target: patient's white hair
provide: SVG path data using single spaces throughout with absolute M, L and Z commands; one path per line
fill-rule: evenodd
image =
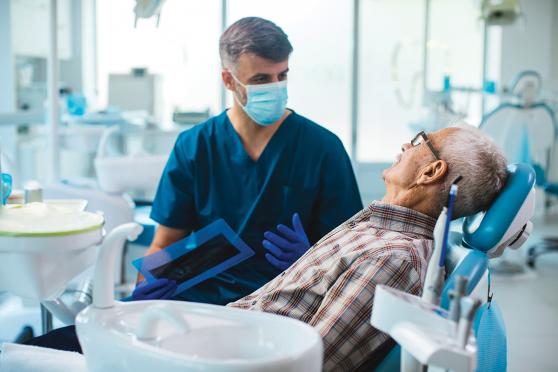
M 463 178 L 458 184 L 459 190 L 454 209 L 454 218 L 471 215 L 488 208 L 505 184 L 507 177 L 507 161 L 502 151 L 489 136 L 472 126 L 459 121 L 451 126 L 458 129 L 447 136 L 444 141 L 440 153 L 441 158 L 448 163 L 448 172 L 442 188 L 442 203 L 446 204 L 447 196 L 451 184 L 460 174 Z

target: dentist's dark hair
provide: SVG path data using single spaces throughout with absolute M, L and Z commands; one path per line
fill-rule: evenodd
M 235 65 L 242 54 L 251 53 L 259 57 L 276 62 L 282 62 L 288 59 L 289 55 L 293 50 L 292 46 L 283 30 L 271 21 L 257 17 L 247 17 L 239 20 L 228 27 L 220 37 L 219 50 L 222 66 L 224 68 L 232 69 Z

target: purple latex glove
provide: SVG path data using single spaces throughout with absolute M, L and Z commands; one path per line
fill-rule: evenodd
M 132 301 L 151 300 L 155 300 L 170 299 L 174 294 L 177 288 L 177 284 L 174 280 L 170 280 L 165 278 L 160 278 L 150 283 L 143 281 L 138 284 L 134 290 L 131 297 Z
M 282 271 L 284 271 L 306 252 L 310 248 L 310 244 L 300 219 L 299 213 L 294 213 L 292 219 L 293 229 L 281 224 L 277 226 L 278 234 L 268 231 L 264 233 L 263 247 L 270 253 L 266 253 L 265 257 L 273 266 Z

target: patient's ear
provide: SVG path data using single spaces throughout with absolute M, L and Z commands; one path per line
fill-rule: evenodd
M 447 163 L 443 160 L 437 160 L 437 161 L 430 163 L 419 170 L 417 177 L 416 184 L 419 185 L 427 185 L 443 181 L 444 178 L 447 173 L 448 169 Z

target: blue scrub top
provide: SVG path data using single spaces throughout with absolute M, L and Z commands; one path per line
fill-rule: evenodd
M 315 243 L 324 235 L 363 208 L 350 160 L 340 140 L 333 133 L 294 112 L 288 116 L 274 134 L 257 161 L 252 160 L 246 152 L 241 140 L 225 112 L 179 135 L 161 178 L 152 209 L 151 218 L 164 226 L 180 229 L 197 230 L 222 217 L 255 252 L 254 256 L 234 267 L 181 293 L 176 299 L 225 305 L 255 291 L 280 273 L 264 257 L 266 251 L 262 245 L 264 231 L 276 229 L 277 224 L 282 223 L 291 226 L 292 213 L 298 212 L 311 244 Z

